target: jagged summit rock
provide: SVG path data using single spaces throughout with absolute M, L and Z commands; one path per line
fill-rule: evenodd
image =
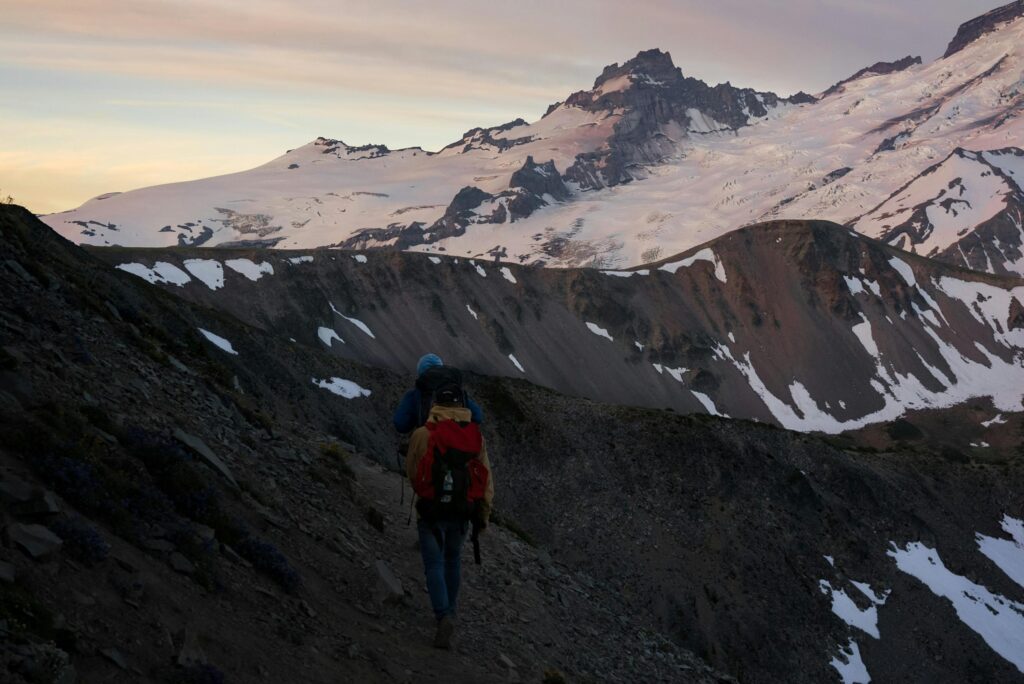
M 1024 0 L 1014 0 L 1014 1 L 983 14 L 962 24 L 949 44 L 943 56 L 949 57 L 962 50 L 971 43 L 996 30 L 1002 25 L 1024 16 Z

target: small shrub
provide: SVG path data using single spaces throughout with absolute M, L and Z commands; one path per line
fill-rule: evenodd
M 251 537 L 243 538 L 237 545 L 236 549 L 240 555 L 250 561 L 255 568 L 263 572 L 285 589 L 290 592 L 297 590 L 300 584 L 300 579 L 298 574 L 278 548 L 267 542 Z
M 92 565 L 103 561 L 109 555 L 110 547 L 98 532 L 81 518 L 64 518 L 57 521 L 50 526 L 51 531 L 63 540 L 63 551 L 75 559 L 87 565 Z
M 355 474 L 348 461 L 350 454 L 335 443 L 325 443 L 320 446 L 321 454 L 325 457 L 326 463 L 342 476 L 352 480 L 356 479 Z

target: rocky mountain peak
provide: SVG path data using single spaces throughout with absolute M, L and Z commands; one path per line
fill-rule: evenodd
M 662 83 L 682 80 L 682 74 L 680 69 L 674 65 L 670 53 L 655 48 L 639 52 L 636 56 L 620 65 L 615 63 L 605 67 L 601 74 L 595 81 L 593 90 L 599 90 L 606 84 L 620 78 L 632 76 L 633 81 L 645 82 L 658 81 Z
M 962 24 L 942 57 L 948 57 L 958 52 L 974 41 L 989 33 L 998 29 L 1001 25 L 1020 17 L 1024 16 L 1024 0 L 1015 0 L 1015 1 L 992 10 Z

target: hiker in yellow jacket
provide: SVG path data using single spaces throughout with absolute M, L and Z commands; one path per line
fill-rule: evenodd
M 436 648 L 449 648 L 454 630 L 454 617 L 461 576 L 461 551 L 469 526 L 472 521 L 474 537 L 487 526 L 492 508 L 494 484 L 487 452 L 477 424 L 472 422 L 470 409 L 462 406 L 463 392 L 441 390 L 437 394 L 425 425 L 413 431 L 405 463 L 406 472 L 420 500 L 417 504 L 419 541 L 428 591 L 437 622 L 434 644 Z M 462 506 L 451 507 L 451 491 Z M 467 492 L 470 503 L 466 506 Z M 457 464 L 449 468 L 449 462 Z

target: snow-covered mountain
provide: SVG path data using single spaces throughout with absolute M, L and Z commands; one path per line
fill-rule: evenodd
M 964 178 L 957 207 L 929 213 L 930 226 L 906 226 L 882 215 L 950 199 L 919 183 L 937 165 L 1012 159 L 1024 136 L 1024 8 L 1016 1 L 962 26 L 944 57 L 926 65 L 914 57 L 872 65 L 815 97 L 801 94 L 788 98 L 725 84 L 712 87 L 681 72 L 667 54 L 653 49 L 603 71 L 591 89 L 573 93 L 532 124 L 520 119 L 498 127 L 473 129 L 437 154 L 414 148 L 393 151 L 378 145 L 355 147 L 322 137 L 249 172 L 101 196 L 72 211 L 44 217 L 58 232 L 80 243 L 129 246 L 236 245 L 308 248 L 317 246 L 390 247 L 558 266 L 624 267 L 649 262 L 705 242 L 739 226 L 774 218 L 815 218 L 845 223 L 919 251 L 991 271 L 1021 271 L 1020 238 L 1010 236 L 1019 185 L 1007 170 L 999 177 L 1006 187 L 990 196 L 992 178 L 979 168 Z M 958 149 L 976 151 L 972 161 Z
M 957 148 L 946 159 L 929 168 L 853 224 L 861 232 L 928 256 L 933 256 L 974 269 L 998 273 L 1024 273 L 1024 167 L 1024 150 L 1017 148 L 977 152 Z

